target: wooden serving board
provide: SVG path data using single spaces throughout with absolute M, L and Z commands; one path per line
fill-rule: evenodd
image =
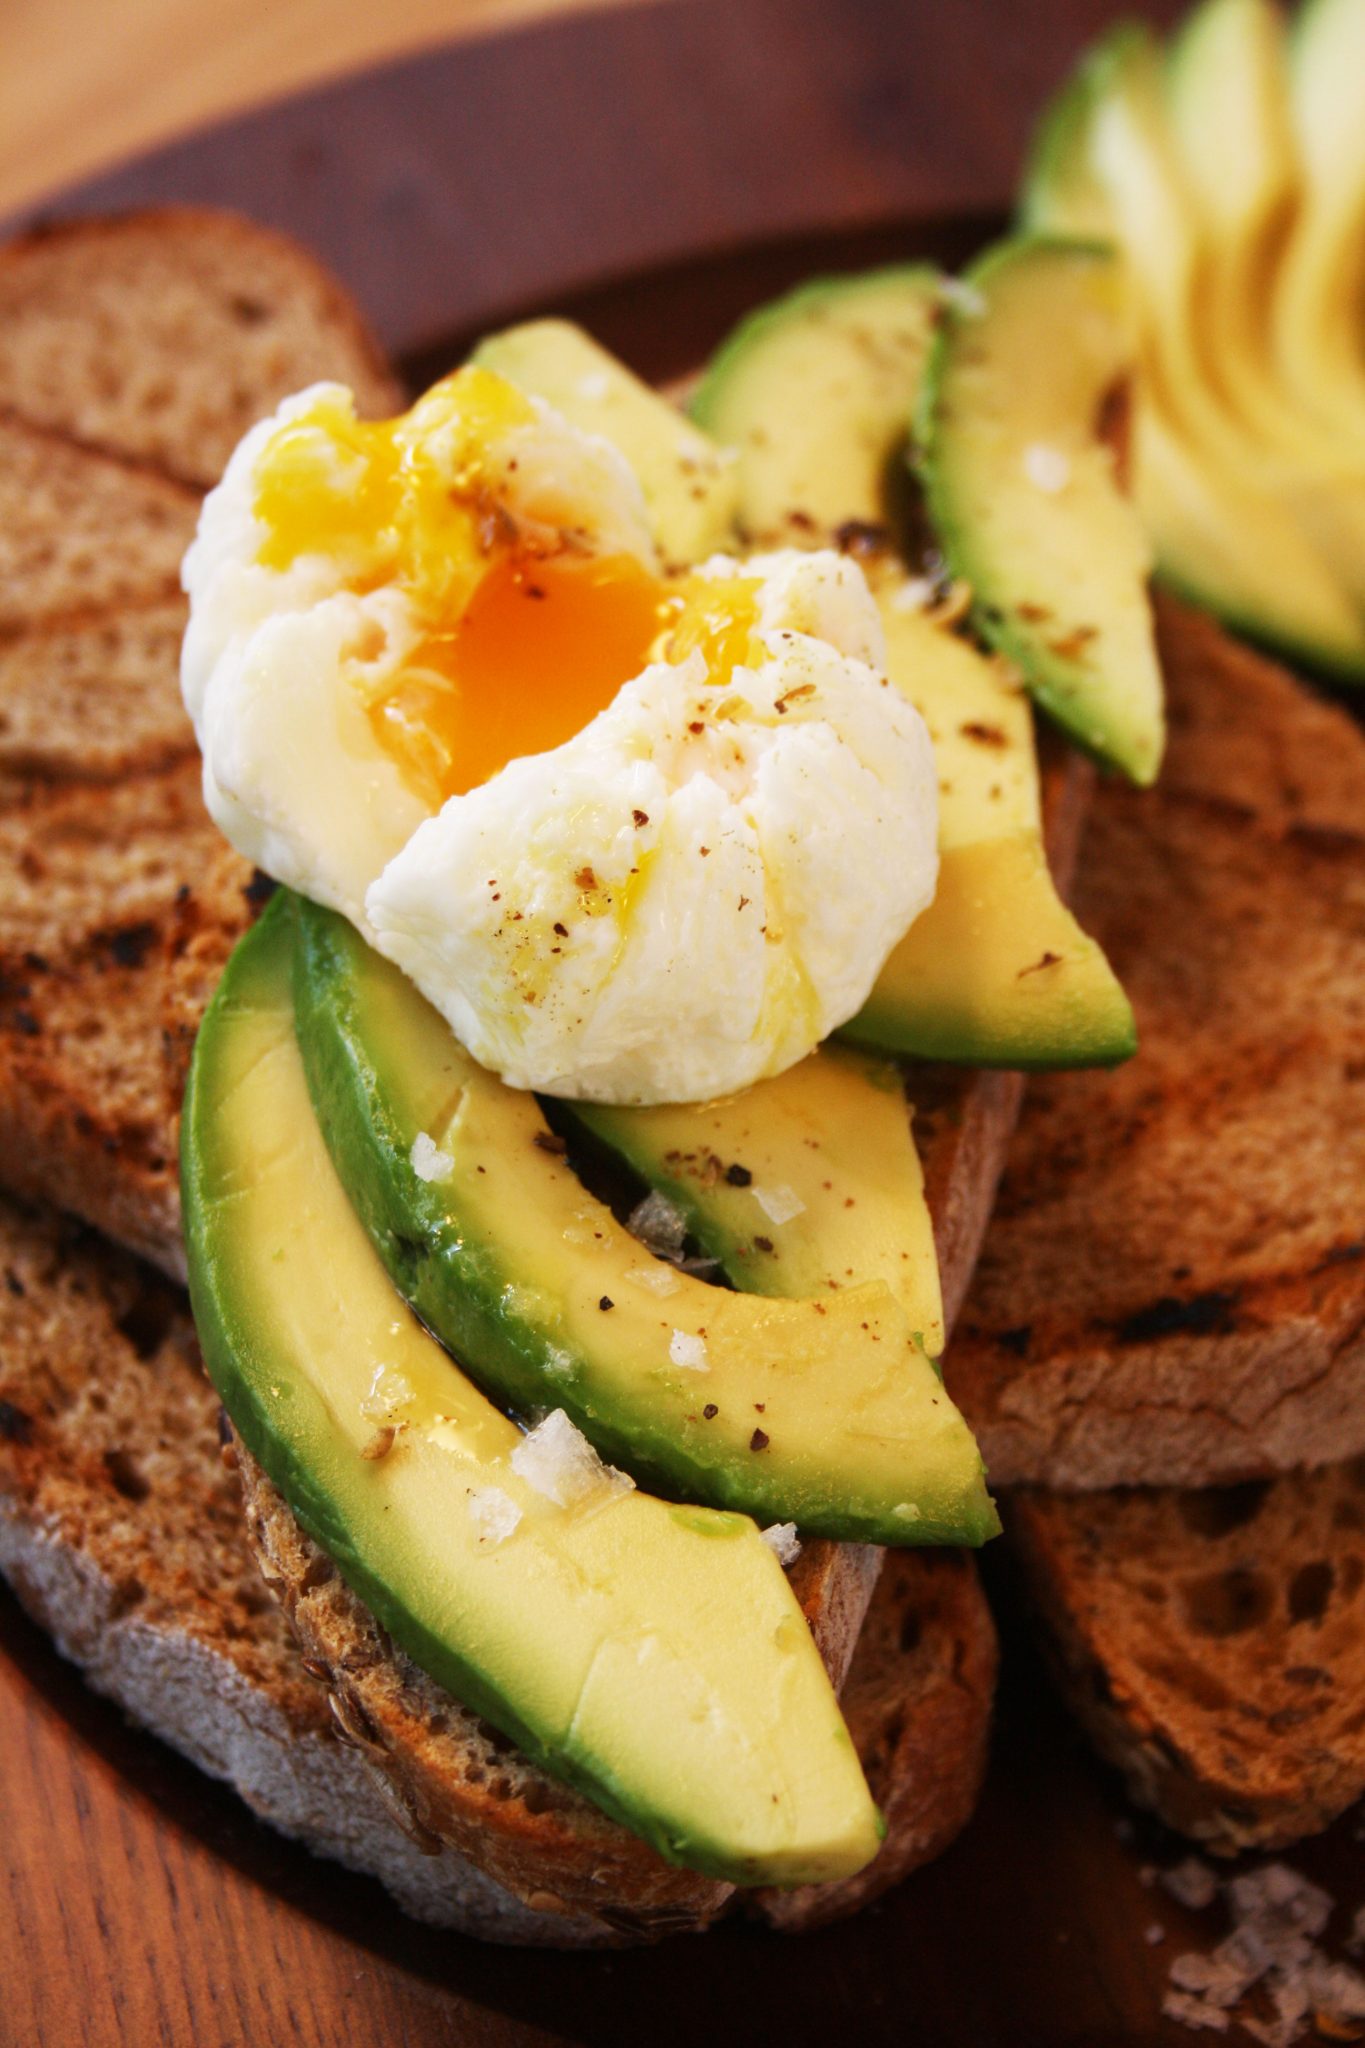
M 1175 1842 L 1129 1814 L 1056 1705 L 1008 1584 L 1008 1561 L 987 1560 L 1007 1648 L 995 1757 L 979 1815 L 954 1849 L 855 1922 L 795 1942 L 738 1924 L 646 1952 L 594 1957 L 499 1951 L 409 1924 L 376 1885 L 312 1860 L 90 1693 L 0 1588 L 0 2043 L 18 2048 L 202 2048 L 571 2044 L 695 2042 L 907 2048 L 1124 2048 L 1193 2038 L 1159 2017 L 1168 1958 L 1218 1934 L 1150 1884 L 1150 1866 L 1182 1853 Z M 658 7 L 583 16 L 406 61 L 197 136 L 57 198 L 52 217 L 174 200 L 234 205 L 309 242 L 348 282 L 415 381 L 448 365 L 476 331 L 531 309 L 571 312 L 652 378 L 673 377 L 698 362 L 739 312 L 810 273 L 917 255 L 959 260 L 998 226 L 1036 106 L 1113 9 L 1102 0 L 1062 0 L 1024 14 L 1004 0 L 842 0 L 672 0 Z M 1353 1905 L 1360 1890 L 1359 1849 L 1349 1820 L 1291 1860 Z

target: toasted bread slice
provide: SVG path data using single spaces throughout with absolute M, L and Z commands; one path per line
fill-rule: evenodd
M 25 1195 L 52 1198 L 178 1272 L 181 1259 L 173 1162 L 179 1094 L 190 1039 L 218 969 L 251 914 L 252 877 L 217 841 L 196 799 L 197 764 L 149 746 L 121 764 L 119 782 L 100 789 L 88 768 L 79 788 L 50 774 L 0 821 L 0 1176 Z M 178 478 L 212 476 L 248 420 L 306 377 L 327 370 L 363 387 L 367 366 L 355 364 L 356 338 L 326 295 L 308 333 L 333 353 L 326 363 L 272 365 L 211 458 L 201 361 L 214 355 L 208 338 L 247 316 L 208 307 L 223 277 L 186 312 L 170 244 L 178 235 L 273 273 L 250 237 L 210 236 L 211 223 L 178 216 L 171 223 L 132 221 L 22 246 L 0 261 L 0 297 L 20 339 L 10 351 L 14 434 L 26 448 L 46 436 L 68 464 L 84 463 L 92 475 L 158 479 L 126 458 L 161 462 L 172 495 Z M 1014 1078 L 925 1080 L 928 1175 L 947 1263 L 946 1292 L 956 1302 L 979 1241 L 1019 1093 Z M 839 1668 L 851 1654 L 881 1559 L 856 1547 L 811 1544 L 802 1565 L 802 1602 Z M 73 609 L 99 614 L 162 593 L 161 583 L 80 592 L 42 582 L 51 549 L 44 538 L 33 563 L 21 556 L 11 577 L 15 631 L 78 626 Z M 58 331 L 98 300 L 109 328 L 102 359 L 116 368 L 100 378 L 82 341 L 73 358 L 81 372 L 59 391 L 34 368 Z M 42 692 L 43 654 L 29 645 L 17 672 L 30 691 Z M 154 303 L 164 288 L 174 313 L 164 319 Z M 151 357 L 158 363 L 150 388 L 143 374 Z
M 287 392 L 325 375 L 351 383 L 364 410 L 394 409 L 402 400 L 354 306 L 309 256 L 280 237 L 224 214 L 177 210 L 75 225 L 19 241 L 0 252 L 0 496 L 9 495 L 0 527 L 0 1183 L 72 1210 L 174 1272 L 181 1266 L 174 1154 L 180 1071 L 163 1053 L 170 934 L 188 944 L 182 891 L 220 873 L 219 841 L 198 800 L 199 771 L 179 694 L 180 560 L 196 526 L 202 484 L 215 478 L 240 433 Z
M 949 1386 L 976 1429 L 996 1484 L 1040 1483 L 1066 1489 L 1136 1484 L 1204 1485 L 1337 1460 L 1365 1449 L 1365 1254 L 1360 1191 L 1365 1182 L 1365 737 L 1349 717 L 1185 607 L 1166 603 L 1160 624 L 1173 727 L 1164 781 L 1153 793 L 1106 786 L 1094 806 L 1075 903 L 1134 999 L 1142 1050 L 1116 1072 L 1048 1076 L 1030 1090 L 970 1299 L 945 1362 Z
M 1056 1645 L 1064 1689 L 1099 1750 L 1122 1771 L 1135 1799 L 1218 1854 L 1279 1847 L 1321 1829 L 1365 1793 L 1365 1720 L 1359 1680 L 1365 1657 L 1365 1464 L 1358 1462 L 1224 1488 L 1136 1490 L 1066 1496 L 1025 1490 L 1010 1500 L 1005 1525 Z
M 210 1773 L 232 1782 L 258 1813 L 320 1853 L 379 1876 L 409 1913 L 494 1940 L 578 1945 L 698 1924 L 725 1903 L 726 1888 L 671 1869 L 579 1798 L 521 1761 L 496 1734 L 403 1662 L 255 1475 L 247 1475 L 253 1512 L 271 1522 L 270 1544 L 309 1552 L 293 1576 L 313 1628 L 345 1630 L 346 1689 L 332 1698 L 307 1671 L 243 1547 L 238 1489 L 220 1458 L 216 1400 L 201 1371 L 188 1312 L 177 1290 L 76 1226 L 0 1204 L 0 1279 L 8 1309 L 0 1341 L 0 1566 L 26 1606 L 100 1690 Z M 940 1848 L 968 1817 L 984 1753 L 994 1661 L 992 1627 L 969 1560 L 913 1556 L 895 1561 L 854 1654 L 848 1689 L 850 1720 L 890 1823 L 887 1843 L 872 1870 L 853 1882 L 773 1900 L 773 1918 L 805 1925 L 850 1910 Z M 442 1822 L 439 1839 L 418 1824 L 366 1755 L 394 1700 L 421 1703 L 424 1808 Z M 565 1912 L 549 1895 L 555 1882 L 587 1892 L 594 1910 Z M 842 1654 L 853 1648 L 844 1624 L 832 1614 L 820 1625 Z M 947 1771 L 937 1746 L 953 1743 Z
M 353 301 L 315 259 L 284 237 L 235 215 L 202 209 L 168 207 L 110 219 L 78 221 L 21 238 L 0 252 L 0 408 L 95 447 L 138 458 L 198 487 L 214 484 L 241 435 L 285 396 L 317 380 L 337 378 L 354 388 L 361 413 L 381 416 L 401 403 L 397 386 Z

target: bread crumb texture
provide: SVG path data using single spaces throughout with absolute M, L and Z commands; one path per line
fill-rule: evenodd
M 1023 1556 L 1032 1593 L 1056 1643 L 1067 1695 L 1101 1751 L 1123 1771 L 1134 1798 L 1217 1853 L 1281 1846 L 1320 1830 L 1365 1793 L 1365 1715 L 1360 1688 L 1365 1659 L 1365 1458 L 1336 1466 L 1208 1490 L 1142 1489 L 1075 1495 L 1020 1493 L 1007 1504 L 1006 1531 Z

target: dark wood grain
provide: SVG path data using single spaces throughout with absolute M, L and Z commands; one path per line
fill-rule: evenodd
M 1170 1954 L 1211 1938 L 1209 1926 L 1142 1881 L 1143 1867 L 1182 1851 L 1131 1821 L 1054 1702 L 998 1563 L 988 1574 L 1005 1618 L 1007 1659 L 996 1754 L 980 1814 L 950 1853 L 856 1922 L 794 1943 L 739 1924 L 647 1953 L 578 1958 L 500 1952 L 414 1926 L 371 1883 L 320 1864 L 255 1823 L 234 1797 L 137 1732 L 93 1696 L 0 1590 L 0 2042 L 19 2048 L 242 2048 L 256 2044 L 522 2048 L 539 2043 L 696 2043 L 875 2048 L 1124 2048 L 1192 2039 L 1159 2018 Z M 1033 111 L 1084 40 L 1116 10 L 1103 0 L 1064 0 L 1026 11 L 1004 1 L 682 0 L 682 4 L 570 20 L 407 62 L 196 137 L 62 196 L 53 213 L 178 200 L 231 204 L 302 236 L 342 273 L 414 376 L 446 365 L 472 331 L 516 310 L 573 309 L 647 373 L 667 377 L 693 365 L 738 312 L 807 273 L 913 254 L 962 257 L 1003 212 Z M 1359 1894 L 1359 1848 L 1348 1822 L 1292 1859 L 1345 1897 Z
M 176 200 L 232 205 L 301 236 L 354 288 L 392 352 L 405 356 L 530 301 L 550 307 L 564 294 L 650 266 L 819 230 L 850 229 L 1001 207 L 1012 188 L 1034 113 L 1086 39 L 1120 10 L 1112 0 L 1056 0 L 1030 10 L 988 0 L 674 0 L 669 4 L 573 17 L 395 64 L 169 146 L 26 214 L 24 219 Z M 1176 0 L 1153 0 L 1140 11 L 1174 19 Z

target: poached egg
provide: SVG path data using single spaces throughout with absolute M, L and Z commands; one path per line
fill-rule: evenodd
M 192 608 L 181 668 L 185 698 L 201 744 L 207 807 L 236 847 L 275 878 L 340 911 L 412 978 L 475 1056 L 515 1086 L 617 1103 L 705 1100 L 791 1066 L 862 1005 L 887 954 L 932 897 L 937 874 L 935 768 L 924 722 L 885 676 L 881 621 L 859 568 L 832 552 L 715 559 L 685 577 L 662 575 L 637 482 L 621 455 L 488 370 L 468 367 L 445 379 L 397 421 L 360 422 L 343 386 L 314 386 L 247 435 L 208 501 L 183 573 Z

